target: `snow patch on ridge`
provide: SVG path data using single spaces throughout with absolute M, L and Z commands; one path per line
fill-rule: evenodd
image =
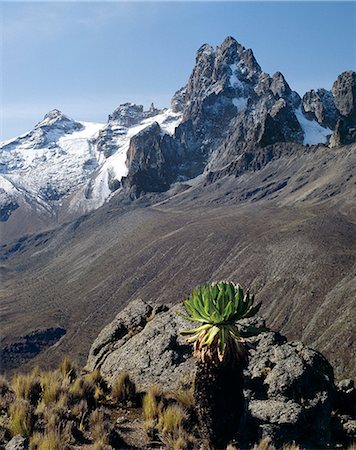
M 232 99 L 232 101 L 233 105 L 237 108 L 237 112 L 239 113 L 243 111 L 246 107 L 247 105 L 248 99 L 243 97 L 238 97 L 240 98 L 236 98 Z
M 234 88 L 238 88 L 243 89 L 243 85 L 239 78 L 238 78 L 236 73 L 237 71 L 236 65 L 234 64 L 230 64 L 232 65 L 229 65 L 231 72 L 230 79 L 229 77 L 230 86 Z
M 303 131 L 304 135 L 304 139 L 303 144 L 305 145 L 309 144 L 310 145 L 314 145 L 322 143 L 323 144 L 327 143 L 328 137 L 332 134 L 332 130 L 330 128 L 326 128 L 322 127 L 319 123 L 314 120 L 310 120 L 306 118 L 302 112 L 301 107 L 299 107 L 295 112 L 297 119 Z

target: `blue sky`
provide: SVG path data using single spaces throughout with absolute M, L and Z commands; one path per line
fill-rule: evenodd
M 293 89 L 302 94 L 308 89 L 320 87 L 330 88 L 339 73 L 345 70 L 356 70 L 356 3 L 351 2 L 132 2 L 1 2 L 2 37 L 1 66 L 2 79 L 1 100 L 3 112 L 1 139 L 7 139 L 31 129 L 50 109 L 57 108 L 79 120 L 107 121 L 107 115 L 121 103 L 128 101 L 149 105 L 152 100 L 159 106 L 168 106 L 173 93 L 185 83 L 193 67 L 197 48 L 206 42 L 216 46 L 230 34 L 244 45 L 252 49 L 263 70 L 272 74 L 276 71 L 281 71 Z

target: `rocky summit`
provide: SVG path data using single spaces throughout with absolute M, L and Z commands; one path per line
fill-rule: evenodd
M 245 160 L 247 167 L 266 165 L 275 153 L 275 146 L 283 144 L 283 151 L 287 153 L 292 145 L 309 146 L 323 144 L 334 147 L 356 143 L 356 118 L 355 111 L 356 73 L 351 71 L 342 73 L 334 83 L 331 91 L 317 88 L 308 92 L 301 98 L 289 85 L 282 73 L 277 72 L 271 76 L 262 70 L 251 49 L 246 48 L 232 37 L 228 37 L 216 49 L 206 43 L 198 49 L 195 65 L 187 83 L 174 94 L 170 109 L 157 109 L 152 102 L 149 109 L 130 103 L 121 104 L 109 116 L 106 124 L 73 121 L 55 108 L 31 131 L 0 145 L 0 223 L 3 240 L 10 240 L 23 234 L 65 222 L 99 207 L 118 194 L 134 199 L 152 192 L 166 192 L 176 183 L 202 176 L 214 182 L 228 174 L 237 175 L 241 166 L 241 160 Z
M 249 359 L 245 374 L 244 394 L 245 398 L 245 413 L 241 423 L 245 445 L 262 437 L 269 437 L 276 446 L 293 441 L 307 448 L 326 448 L 334 445 L 340 439 L 346 442 L 355 437 L 355 409 L 356 391 L 351 380 L 345 380 L 335 385 L 332 365 L 320 353 L 306 346 L 300 341 L 288 341 L 284 336 L 267 328 L 262 317 L 242 320 L 238 328 L 247 343 Z M 128 372 L 132 378 L 139 386 L 146 388 L 155 383 L 164 389 L 173 391 L 193 380 L 195 367 L 192 355 L 192 347 L 184 341 L 179 332 L 187 326 L 187 321 L 178 315 L 181 307 L 159 307 L 137 299 L 116 316 L 114 320 L 101 331 L 91 347 L 87 362 L 87 369 L 91 371 L 99 367 L 102 374 L 107 380 L 112 381 L 122 372 Z

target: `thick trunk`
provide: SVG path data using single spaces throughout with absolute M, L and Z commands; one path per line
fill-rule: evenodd
M 203 439 L 207 441 L 207 445 L 214 449 L 225 449 L 227 444 L 236 436 L 244 409 L 243 386 L 243 365 L 236 360 L 227 365 L 209 360 L 202 362 L 198 362 L 195 383 L 195 401 L 201 435 Z

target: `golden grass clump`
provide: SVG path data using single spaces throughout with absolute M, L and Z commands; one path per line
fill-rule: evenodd
M 41 375 L 42 396 L 41 398 L 43 403 L 47 406 L 53 403 L 57 402 L 61 394 L 62 389 L 62 385 L 60 377 L 57 372 L 53 371 L 54 372 L 46 372 Z
M 136 387 L 135 383 L 131 380 L 129 376 L 126 372 L 122 372 L 114 381 L 111 386 L 112 398 L 115 402 L 122 403 L 134 402 L 136 395 Z
M 68 449 L 68 447 L 64 440 L 59 431 L 52 430 L 43 434 L 39 433 L 34 433 L 30 439 L 29 450 L 64 450 Z
M 70 385 L 68 391 L 70 399 L 72 403 L 85 399 L 89 405 L 95 404 L 94 395 L 95 389 L 95 385 L 86 378 L 80 377 L 75 380 L 73 384 Z
M 10 385 L 6 379 L 2 376 L 0 374 L 0 412 L 6 412 L 10 404 L 14 401 L 15 395 Z
M 14 376 L 11 383 L 13 391 L 18 399 L 23 399 L 28 401 L 35 406 L 39 401 L 42 389 L 39 377 L 36 372 L 32 372 L 28 374 L 19 374 Z
M 194 408 L 195 401 L 194 398 L 194 391 L 192 385 L 191 387 L 184 389 L 180 389 L 173 393 L 173 398 L 184 408 L 188 410 Z
M 191 450 L 199 448 L 196 438 L 192 435 L 183 430 L 182 430 L 176 435 L 168 435 L 162 436 L 162 441 L 166 448 L 174 450 Z
M 33 411 L 31 406 L 28 401 L 21 399 L 16 401 L 10 405 L 9 410 L 9 428 L 11 432 L 12 436 L 20 434 L 25 436 L 29 436 L 31 432 L 33 423 Z
M 95 409 L 90 415 L 89 419 L 89 423 L 91 435 L 94 441 L 97 442 L 101 441 L 103 443 L 108 444 L 109 440 L 109 436 L 111 428 L 110 419 L 110 414 L 106 410 L 100 409 Z
M 173 404 L 168 406 L 160 412 L 159 416 L 158 425 L 158 430 L 163 434 L 167 434 L 177 435 L 180 431 L 184 429 L 184 424 L 187 419 L 187 415 L 181 406 Z
M 162 392 L 158 385 L 153 385 L 149 387 L 149 388 L 143 398 L 143 410 L 144 416 L 146 420 L 158 419 L 159 412 L 160 408 L 160 401 L 162 397 Z
M 300 446 L 298 445 L 294 442 L 290 443 L 288 443 L 283 445 L 283 450 L 300 450 Z
M 271 439 L 268 437 L 264 437 L 266 438 L 262 438 L 258 443 L 256 443 L 252 449 L 253 450 L 276 450 L 274 444 L 273 446 Z
M 67 357 L 65 357 L 60 365 L 59 370 L 59 371 L 63 378 L 68 378 L 73 381 L 76 377 L 77 369 L 75 364 Z

